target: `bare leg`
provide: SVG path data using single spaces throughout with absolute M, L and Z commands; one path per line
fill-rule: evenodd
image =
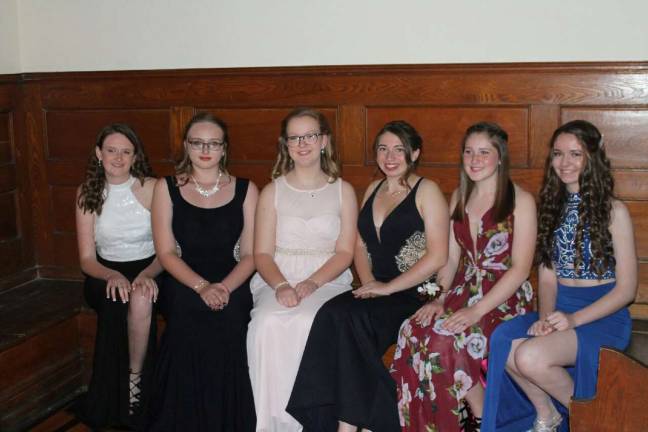
M 553 418 L 557 415 L 557 411 L 549 396 L 552 396 L 567 407 L 573 394 L 573 382 L 564 367 L 574 364 L 576 356 L 577 342 L 575 331 L 571 330 L 562 332 L 555 332 L 548 335 L 529 339 L 519 339 L 513 341 L 506 368 L 510 375 L 525 393 L 537 411 L 538 420 L 546 421 Z
M 566 407 L 568 406 L 574 391 L 574 383 L 564 367 L 574 365 L 577 351 L 577 337 L 574 330 L 552 332 L 548 335 L 530 339 L 520 345 L 516 351 L 515 362 L 518 370 L 521 374 L 557 400 Z
M 140 290 L 136 289 L 131 294 L 129 303 L 128 320 L 129 362 L 130 375 L 129 373 L 129 389 L 130 413 L 134 414 L 138 413 L 140 407 L 141 389 L 141 376 L 148 344 L 149 335 L 152 310 L 152 303 L 146 298 L 142 296 Z
M 516 365 L 515 358 L 518 347 L 529 339 L 517 339 L 512 341 L 511 350 L 506 365 L 506 369 L 511 377 L 525 393 L 536 410 L 538 418 L 543 420 L 552 418 L 557 411 L 548 395 L 543 390 L 521 374 Z
M 128 320 L 129 359 L 129 365 L 132 372 L 138 373 L 142 371 L 148 343 L 152 310 L 152 303 L 146 298 L 142 296 L 140 290 L 137 289 L 132 292 L 129 303 Z
M 484 389 L 479 381 L 470 389 L 465 396 L 466 401 L 469 403 L 471 410 L 475 417 L 482 418 L 484 399 Z

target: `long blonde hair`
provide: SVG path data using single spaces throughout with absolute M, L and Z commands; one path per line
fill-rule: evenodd
M 271 177 L 274 179 L 291 171 L 294 167 L 294 163 L 289 155 L 287 143 L 287 127 L 289 122 L 293 119 L 303 117 L 309 117 L 318 122 L 320 132 L 328 137 L 328 145 L 324 147 L 320 159 L 320 166 L 322 170 L 329 178 L 329 182 L 334 182 L 340 175 L 340 170 L 337 151 L 335 146 L 331 128 L 329 123 L 325 116 L 320 112 L 311 108 L 302 107 L 293 109 L 282 121 L 281 126 L 281 134 L 278 140 L 278 152 L 276 161 L 273 167 Z

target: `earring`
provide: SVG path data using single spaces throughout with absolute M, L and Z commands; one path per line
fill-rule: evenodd
M 102 167 L 102 160 L 100 159 L 98 159 L 98 166 L 101 167 Z
M 324 148 L 321 148 L 321 152 L 320 150 L 321 155 L 324 155 L 325 151 Z

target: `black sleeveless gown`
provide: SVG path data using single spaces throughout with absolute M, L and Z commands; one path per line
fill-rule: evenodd
M 143 429 L 151 431 L 185 431 L 206 432 L 254 431 L 256 420 L 247 364 L 246 337 L 252 301 L 248 283 L 243 284 L 232 293 L 228 305 L 221 311 L 213 311 L 206 305 L 198 294 L 169 275 L 162 287 L 162 310 L 166 320 L 166 328 L 162 338 L 154 380 L 154 386 L 148 408 L 148 422 Z M 181 251 L 182 259 L 208 282 L 219 282 L 236 266 L 237 244 L 243 228 L 243 204 L 249 184 L 247 179 L 236 178 L 234 199 L 219 208 L 204 209 L 194 206 L 183 199 L 173 177 L 166 177 L 167 184 L 173 205 L 172 229 Z
M 400 325 L 422 305 L 415 287 L 387 296 L 360 300 L 354 298 L 351 292 L 341 294 L 324 304 L 315 317 L 288 405 L 287 411 L 303 425 L 305 432 L 336 432 L 339 420 L 377 432 L 400 431 L 397 407 L 396 385 L 382 362 L 382 357 L 388 348 L 396 342 Z M 373 275 L 377 281 L 388 282 L 412 266 L 422 254 L 420 248 L 424 243 L 424 224 L 416 206 L 415 198 L 421 179 L 404 200 L 387 216 L 381 228 L 379 240 L 373 221 L 373 202 L 380 183 L 360 211 L 357 228 L 369 252 Z

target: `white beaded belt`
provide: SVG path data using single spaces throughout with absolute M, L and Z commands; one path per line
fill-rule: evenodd
M 331 255 L 336 252 L 333 250 L 306 249 L 300 249 L 286 248 L 277 246 L 275 250 L 275 254 L 281 254 L 299 256 L 312 256 Z

